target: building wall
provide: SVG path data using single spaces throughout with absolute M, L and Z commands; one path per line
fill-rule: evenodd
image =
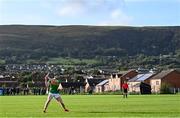
M 109 84 L 110 83 L 106 83 L 104 86 L 104 91 L 107 92 L 105 91 L 110 91 Z
M 96 90 L 95 91 L 96 93 L 100 93 L 103 92 L 103 86 L 96 86 Z
M 160 93 L 161 81 L 161 79 L 154 79 L 150 80 L 151 90 L 152 88 L 152 93 Z
M 120 86 L 121 80 L 116 74 L 115 77 L 111 76 L 111 78 L 109 80 L 109 89 L 113 91 L 120 90 L 121 88 L 121 84 Z
M 180 88 L 180 73 L 176 71 L 174 71 L 162 79 L 162 83 L 167 83 L 173 88 Z
M 129 92 L 134 92 L 139 93 L 140 91 L 140 86 L 135 86 L 136 84 L 140 84 L 140 82 L 128 82 L 129 90 Z
M 170 85 L 172 89 L 173 88 L 180 88 L 180 73 L 176 71 L 172 71 L 172 72 L 163 78 L 155 78 L 151 80 L 150 81 L 151 86 L 153 94 L 154 93 L 160 93 L 160 89 L 162 84 L 164 83 Z
M 99 93 L 109 91 L 109 83 L 106 83 L 106 84 L 99 86 L 101 85 L 97 85 L 96 88 L 95 92 L 97 92 L 95 93 L 101 92 Z

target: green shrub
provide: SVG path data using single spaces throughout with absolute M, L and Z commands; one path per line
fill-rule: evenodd
M 163 94 L 168 94 L 172 93 L 170 89 L 170 85 L 165 83 L 162 83 L 160 90 L 160 93 Z

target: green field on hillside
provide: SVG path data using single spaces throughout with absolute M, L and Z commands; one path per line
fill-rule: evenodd
M 30 59 L 25 62 L 29 64 L 34 63 L 42 63 L 43 62 L 49 64 L 58 64 L 66 66 L 67 64 L 67 66 L 70 65 L 89 65 L 98 64 L 101 62 L 95 59 L 83 59 L 71 58 L 67 58 L 59 57 L 57 58 L 49 58 L 49 59 L 45 61 L 41 60 L 36 60 Z M 0 61 L 1 63 L 1 59 Z
M 89 64 L 90 65 L 99 63 L 100 62 L 94 59 L 83 59 L 69 58 L 64 58 L 58 57 L 60 58 L 50 58 L 49 61 L 46 62 L 50 64 L 54 64 L 69 65 L 88 65 Z
M 55 100 L 52 101 L 47 111 L 47 113 L 43 113 L 42 110 L 43 110 L 43 106 L 47 96 L 0 96 L 0 117 L 180 117 L 180 95 L 130 95 L 127 99 L 123 99 L 122 96 L 118 95 L 63 95 L 62 97 L 67 107 L 69 108 L 70 112 L 64 112 L 61 107 L 59 107 Z

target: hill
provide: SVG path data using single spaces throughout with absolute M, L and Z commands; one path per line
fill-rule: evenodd
M 18 59 L 35 59 L 55 57 L 62 57 L 85 58 L 93 58 L 97 56 L 115 56 L 119 57 L 130 56 L 135 56 L 141 54 L 149 56 L 155 56 L 172 54 L 176 54 L 180 48 L 180 26 L 154 27 L 132 27 L 110 26 L 47 26 L 17 25 L 0 25 L 0 56 L 2 60 L 9 58 L 13 61 L 13 58 Z

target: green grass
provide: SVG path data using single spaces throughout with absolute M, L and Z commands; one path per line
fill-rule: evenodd
M 94 59 L 82 59 L 68 58 L 64 58 L 60 57 L 58 58 L 50 58 L 49 61 L 46 62 L 50 64 L 55 64 L 70 65 L 88 65 L 89 64 L 90 65 L 99 63 L 100 62 Z
M 122 96 L 116 95 L 62 95 L 62 97 L 66 105 L 70 110 L 70 112 L 68 113 L 63 112 L 62 108 L 58 106 L 58 104 L 53 100 L 48 108 L 48 110 L 46 114 L 42 113 L 42 109 L 47 96 L 1 96 L 0 99 L 0 117 L 163 117 L 161 118 L 168 117 L 180 117 L 180 95 L 130 95 L 128 99 L 123 99 Z
M 91 65 L 98 64 L 101 62 L 95 59 L 83 59 L 71 58 L 67 58 L 59 57 L 57 58 L 50 58 L 46 61 L 38 60 L 30 59 L 26 60 L 26 63 L 30 64 L 35 63 L 41 63 L 54 64 L 58 64 L 68 67 L 73 67 L 75 65 Z M 0 61 L 1 63 L 1 59 Z

